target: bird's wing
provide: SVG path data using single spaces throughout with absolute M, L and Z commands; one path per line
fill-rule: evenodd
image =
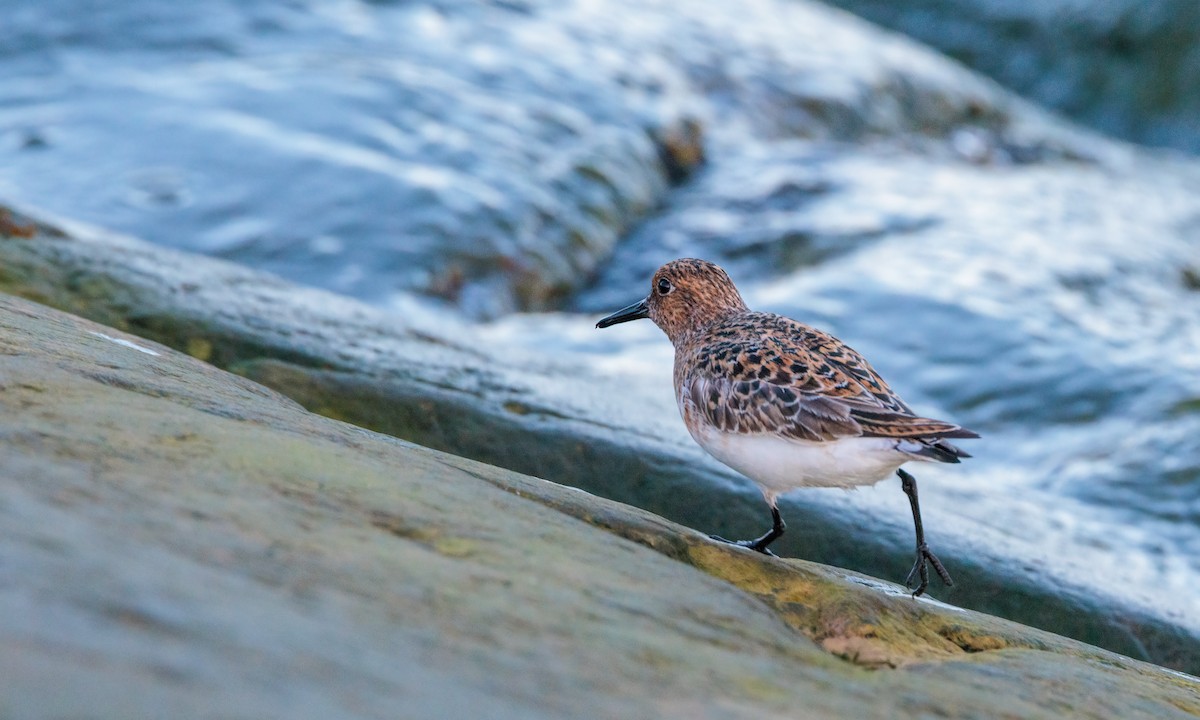
M 948 422 L 916 416 L 888 386 L 860 354 L 829 335 L 784 317 L 765 315 L 759 319 L 767 331 L 737 338 L 718 339 L 691 362 L 680 386 L 681 399 L 717 429 L 735 433 L 771 433 L 802 440 L 823 441 L 855 436 L 928 439 L 958 437 L 978 437 L 975 433 Z
M 776 434 L 806 440 L 821 441 L 863 435 L 862 427 L 851 415 L 847 404 L 819 395 L 797 392 L 791 388 L 761 380 L 735 380 L 696 371 L 688 376 L 682 389 L 683 401 L 712 426 L 724 432 L 754 434 Z

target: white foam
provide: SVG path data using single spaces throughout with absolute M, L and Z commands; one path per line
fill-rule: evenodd
M 128 340 L 117 338 L 101 333 L 89 330 L 89 334 L 102 338 L 121 346 L 130 348 L 143 353 L 154 356 L 160 356 L 160 353 L 148 348 L 142 347 Z

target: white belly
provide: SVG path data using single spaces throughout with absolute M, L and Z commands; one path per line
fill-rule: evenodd
M 772 501 L 777 495 L 802 487 L 836 487 L 849 488 L 862 485 L 872 485 L 888 477 L 905 462 L 915 459 L 898 450 L 895 439 L 854 437 L 822 442 L 789 439 L 771 435 L 726 433 L 705 426 L 692 432 L 694 439 L 715 458 L 753 480 Z

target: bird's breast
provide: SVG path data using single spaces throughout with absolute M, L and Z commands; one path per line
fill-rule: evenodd
M 688 429 L 699 445 L 720 462 L 747 476 L 772 497 L 801 487 L 837 487 L 848 488 L 874 484 L 886 478 L 910 458 L 897 449 L 895 440 L 886 438 L 850 437 L 827 441 L 808 441 L 761 433 L 732 433 L 721 431 L 705 423 L 688 422 Z

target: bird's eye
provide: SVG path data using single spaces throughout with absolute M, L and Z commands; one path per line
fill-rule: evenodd
M 665 295 L 671 292 L 674 288 L 672 284 L 665 278 L 660 278 L 657 283 L 657 290 L 660 295 Z

